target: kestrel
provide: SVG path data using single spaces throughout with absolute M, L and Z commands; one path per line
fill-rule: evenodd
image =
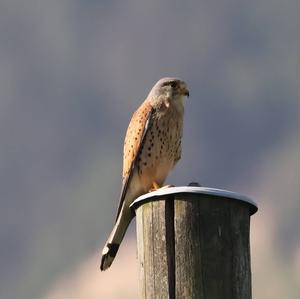
M 123 169 L 123 181 L 115 225 L 103 249 L 100 270 L 106 270 L 112 263 L 129 224 L 133 218 L 134 214 L 129 207 L 134 200 L 141 195 L 157 189 L 162 186 L 169 172 L 174 166 L 181 156 L 181 140 L 183 127 L 184 101 L 185 96 L 190 96 L 186 83 L 176 78 L 161 78 L 154 86 L 151 90 L 146 99 L 133 115 L 128 127 L 124 144 Z

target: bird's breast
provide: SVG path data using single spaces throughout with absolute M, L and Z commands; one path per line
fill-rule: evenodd
M 181 150 L 182 122 L 182 116 L 175 111 L 167 111 L 169 112 L 162 115 L 154 115 L 151 127 L 149 127 L 142 146 L 140 155 L 138 159 L 138 171 L 142 184 L 146 192 L 150 189 L 154 181 L 160 185 L 163 184 L 169 172 L 174 166 L 177 160 L 179 159 Z

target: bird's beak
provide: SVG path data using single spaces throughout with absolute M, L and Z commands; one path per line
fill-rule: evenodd
M 184 88 L 183 91 L 183 95 L 189 97 L 189 90 L 186 88 Z

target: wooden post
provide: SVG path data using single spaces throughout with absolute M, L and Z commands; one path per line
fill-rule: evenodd
M 223 190 L 199 187 L 171 187 L 146 194 L 138 198 L 132 205 L 136 212 L 137 236 L 139 275 L 139 299 L 161 298 L 180 299 L 190 298 L 201 299 L 251 299 L 251 277 L 249 235 L 250 225 L 250 216 L 257 211 L 256 205 L 249 199 L 239 194 Z

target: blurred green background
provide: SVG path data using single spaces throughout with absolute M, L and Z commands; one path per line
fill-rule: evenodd
M 112 269 L 102 274 L 98 271 L 101 249 L 113 224 L 121 182 L 122 153 L 123 139 L 131 114 L 144 99 L 154 83 L 163 76 L 178 76 L 189 84 L 190 95 L 186 108 L 182 159 L 167 182 L 181 186 L 195 180 L 205 186 L 229 189 L 252 197 L 259 204 L 259 213 L 252 218 L 251 246 L 252 250 L 253 298 L 299 298 L 300 290 L 300 98 L 300 58 L 299 19 L 300 4 L 299 0 L 209 1 L 140 1 L 52 0 L 2 0 L 0 6 L 0 205 L 0 297 L 4 299 L 67 298 L 136 298 L 137 284 L 133 225 Z

